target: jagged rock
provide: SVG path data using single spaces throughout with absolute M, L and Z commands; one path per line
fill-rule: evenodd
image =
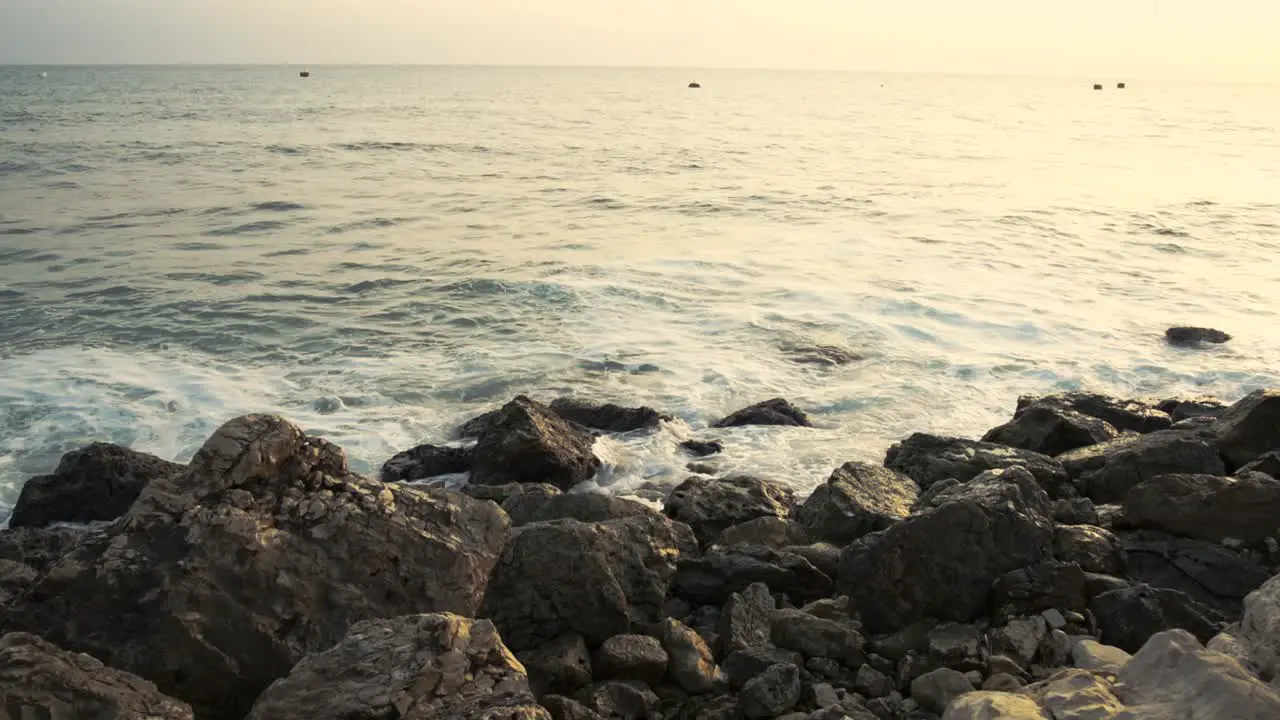
M 461 720 L 551 720 L 548 712 L 536 704 L 521 664 L 506 648 L 493 625 L 485 620 L 472 620 L 449 614 L 431 614 L 358 622 L 335 647 L 303 658 L 287 677 L 274 683 L 256 702 L 247 720 L 379 720 L 390 717 L 418 720 L 449 717 Z
M 1049 632 L 1049 628 L 1043 616 L 1036 615 L 1030 617 L 1013 619 L 1003 626 L 989 631 L 988 635 L 991 653 L 1006 656 L 1018 663 L 1022 667 L 1028 666 L 1035 661 L 1041 644 Z
M 674 595 L 699 604 L 723 605 L 733 592 L 741 592 L 753 583 L 759 582 L 778 592 L 786 592 L 794 601 L 805 602 L 831 595 L 832 580 L 798 554 L 761 547 L 740 546 L 713 549 L 700 558 L 691 556 L 681 559 L 672 585 Z
M 725 530 L 731 526 L 761 517 L 771 516 L 786 518 L 790 516 L 795 504 L 793 491 L 773 482 L 745 476 L 735 476 L 721 479 L 691 477 L 672 491 L 663 510 L 668 516 L 691 527 L 701 544 L 709 545 Z
M 799 652 L 769 646 L 759 645 L 735 651 L 727 656 L 721 666 L 722 670 L 731 689 L 738 691 L 748 681 L 776 664 L 782 663 L 800 667 L 805 663 Z
M 1225 475 L 1225 469 L 1211 434 L 1201 431 L 1167 430 L 1139 436 L 1125 436 L 1113 441 L 1068 452 L 1058 457 L 1077 486 L 1096 503 L 1120 503 L 1134 486 L 1165 474 L 1198 474 Z
M 1023 695 L 989 691 L 969 693 L 956 698 L 945 711 L 941 720 L 1054 720 L 1032 699 Z
M 44 527 L 56 522 L 82 523 L 114 520 L 126 512 L 147 484 L 154 480 L 174 476 L 186 468 L 151 455 L 113 444 L 95 443 L 64 455 L 52 475 L 31 477 L 23 486 L 9 520 L 9 528 Z
M 909 515 L 919 493 L 919 487 L 909 477 L 883 467 L 857 462 L 850 462 L 835 470 L 824 485 L 819 486 L 796 511 L 796 516 L 814 539 L 839 544 L 846 544 L 868 533 L 884 529 Z
M 742 409 L 714 423 L 713 427 L 722 428 L 757 425 L 813 427 L 806 414 L 784 399 L 775 398 Z
M 1203 649 L 1197 639 L 1185 631 L 1175 630 L 1153 636 L 1119 673 L 1116 694 L 1129 707 L 1125 709 L 1136 720 L 1157 720 L 1165 718 L 1230 718 L 1234 720 L 1271 720 L 1280 716 L 1280 693 L 1259 681 L 1228 656 Z
M 636 680 L 653 685 L 661 681 L 666 673 L 668 662 L 668 655 L 658 638 L 642 635 L 620 635 L 607 639 L 597 652 L 593 666 L 595 676 L 601 679 Z
M 1240 637 L 1248 649 L 1249 657 L 1265 680 L 1271 681 L 1280 676 L 1280 574 L 1269 580 L 1245 598 L 1243 615 L 1239 631 Z
M 1262 455 L 1257 459 L 1239 468 L 1235 473 L 1236 476 L 1243 476 L 1250 473 L 1259 473 L 1280 479 L 1280 451 L 1275 451 Z
M 989 471 L 967 483 L 936 508 L 917 514 L 879 533 L 870 534 L 849 546 L 842 557 L 838 589 L 849 596 L 869 632 L 893 631 L 925 617 L 964 622 L 983 614 L 992 582 L 1003 573 L 1050 557 L 1054 525 L 1048 518 L 1049 500 L 1030 473 L 1023 468 Z
M 672 619 L 668 618 L 651 627 L 649 633 L 660 641 L 668 656 L 668 676 L 685 691 L 696 694 L 704 694 L 714 690 L 717 670 L 712 652 L 704 641 L 695 631 Z
M 1207 397 L 1185 399 L 1170 399 L 1162 401 L 1157 405 L 1157 409 L 1169 414 L 1173 422 L 1180 422 L 1187 419 L 1203 417 L 1220 418 L 1230 407 L 1215 398 Z
M 487 500 L 495 502 L 500 506 L 515 496 L 527 495 L 541 497 L 557 496 L 563 494 L 561 490 L 553 485 L 542 483 L 509 483 L 504 485 L 480 485 L 468 484 L 460 488 L 459 492 L 479 500 Z
M 1100 394 L 1081 392 L 1071 392 L 1062 394 L 1039 397 L 1024 396 L 1019 398 L 1017 405 L 1017 414 L 1035 405 L 1048 405 L 1070 410 L 1105 421 L 1120 431 L 1144 434 L 1170 428 L 1172 420 L 1165 412 L 1144 402 L 1120 399 Z
M 1015 570 L 1000 576 L 991 586 L 991 603 L 998 619 L 1030 614 L 1053 608 L 1064 609 L 1082 609 L 1086 606 L 1085 577 L 1079 566 L 1073 563 L 1046 561 Z
M 1057 523 L 1067 525 L 1099 525 L 1099 514 L 1092 500 L 1086 497 L 1066 498 L 1055 500 L 1053 508 L 1053 520 Z
M 917 433 L 890 448 L 886 455 L 885 466 L 909 476 L 924 490 L 943 480 L 952 479 L 965 483 L 988 471 L 1018 467 L 1027 470 L 1047 492 L 1065 491 L 1069 484 L 1066 472 L 1058 461 L 1038 453 L 995 444 L 958 438 L 949 438 Z
M 868 664 L 864 664 L 859 669 L 856 676 L 854 687 L 858 693 L 868 698 L 877 698 L 886 697 L 896 690 L 896 685 L 891 677 L 886 674 L 875 669 Z
M 1181 347 L 1195 347 L 1204 343 L 1221 344 L 1231 340 L 1231 335 L 1216 329 L 1178 326 L 1166 330 L 1165 339 L 1171 345 Z
M 865 659 L 863 648 L 864 639 L 852 625 L 813 616 L 800 610 L 783 609 L 774 611 L 771 618 L 771 641 L 779 647 L 799 652 L 808 657 L 826 658 L 840 661 L 850 668 L 856 668 L 862 665 Z
M 717 440 L 705 441 L 690 439 L 679 444 L 681 448 L 695 456 L 700 457 L 705 457 L 723 452 L 723 444 Z
M 943 623 L 930 630 L 928 637 L 927 659 L 932 667 L 947 667 L 963 672 L 985 669 L 986 665 L 986 655 L 981 632 L 973 625 L 957 623 Z
M 566 632 L 578 632 L 593 646 L 613 636 L 632 632 L 659 620 L 677 560 L 698 551 L 690 529 L 658 515 L 640 515 L 599 523 L 565 520 L 527 525 L 514 530 L 494 571 L 482 613 L 496 622 L 509 646 L 518 651 L 538 645 Z
M 555 693 L 572 693 L 591 683 L 594 674 L 590 653 L 582 636 L 575 633 L 566 633 L 550 641 L 519 653 L 517 657 L 527 672 L 529 684 L 537 696 Z
M 1119 648 L 1103 644 L 1093 640 L 1084 639 L 1078 642 L 1073 647 L 1071 653 L 1073 665 L 1078 668 L 1090 671 L 1115 674 L 1132 658 L 1130 654 Z
M 11 633 L 0 637 L 0 717 L 18 720 L 45 718 L 53 719 L 98 718 L 145 718 L 149 720 L 191 720 L 194 716 L 188 705 L 160 693 L 153 684 L 135 676 L 106 666 L 92 656 L 67 652 L 33 635 L 22 633 Z
M 935 713 L 942 713 L 954 699 L 964 694 L 974 691 L 973 686 L 963 673 L 947 668 L 939 668 L 915 678 L 911 683 L 911 697 L 925 710 Z
M 1035 403 L 1021 409 L 1012 420 L 991 430 L 983 437 L 983 441 L 1031 451 L 1052 456 L 1071 450 L 1119 438 L 1120 433 L 1115 427 L 1103 420 L 1050 403 Z
M 601 462 L 593 453 L 594 438 L 586 429 L 565 420 L 548 408 L 523 396 L 519 396 L 502 408 L 499 414 L 483 430 L 476 445 L 471 480 L 474 484 L 501 485 L 514 482 L 525 483 L 549 483 L 565 491 L 595 476 Z
M 776 607 L 776 602 L 768 587 L 762 583 L 754 583 L 740 593 L 733 593 L 725 604 L 719 623 L 719 655 L 723 657 L 733 652 L 769 642 L 771 633 L 771 616 Z
M 473 449 L 424 444 L 395 455 L 382 466 L 380 478 L 384 482 L 410 482 L 450 474 L 469 472 L 473 461 Z
M 1152 586 L 1185 592 L 1198 602 L 1213 608 L 1228 618 L 1238 618 L 1244 597 L 1265 582 L 1270 575 L 1269 571 L 1255 560 L 1216 543 L 1173 536 L 1159 531 L 1137 531 L 1118 534 L 1127 554 L 1126 574 L 1135 580 Z
M 731 526 L 721 533 L 714 544 L 722 546 L 753 545 L 780 549 L 795 545 L 806 545 L 809 541 L 809 536 L 804 527 L 796 521 L 783 519 L 775 516 L 765 516 Z
M 546 495 L 535 493 L 524 493 L 509 497 L 502 504 L 503 510 L 507 512 L 515 526 L 521 526 L 536 522 L 571 519 L 586 523 L 603 522 L 636 516 L 658 516 L 657 510 L 638 501 L 596 492 L 574 492 L 566 494 Z
M 830 543 L 820 542 L 807 545 L 793 545 L 785 547 L 782 551 L 802 557 L 824 574 L 831 578 L 838 576 L 840 559 L 842 552 L 842 548 Z
M 86 538 L 95 535 L 83 529 L 64 527 L 49 527 L 35 528 L 25 527 L 0 530 L 0 560 L 8 561 L 30 567 L 38 573 L 45 571 L 72 550 Z
M 661 422 L 673 420 L 672 416 L 648 407 L 629 408 L 610 403 L 598 404 L 582 400 L 569 398 L 559 398 L 551 402 L 550 409 L 563 418 L 583 426 L 611 433 L 621 433 L 657 427 Z
M 1227 655 L 1238 662 L 1251 673 L 1260 677 L 1265 681 L 1273 678 L 1267 677 L 1253 658 L 1248 644 L 1243 640 L 1232 633 L 1239 633 L 1239 626 L 1235 625 L 1228 628 L 1211 639 L 1206 645 L 1207 649 Z
M 1126 554 L 1120 539 L 1106 529 L 1087 525 L 1060 525 L 1055 529 L 1054 540 L 1054 556 L 1059 560 L 1078 564 L 1083 571 L 1111 575 L 1124 575 L 1126 567 Z
M 541 704 L 550 714 L 552 720 L 604 720 L 598 713 L 572 698 L 556 695 L 548 695 L 541 698 Z
M 802 687 L 798 668 L 793 665 L 780 663 L 772 666 L 746 683 L 742 688 L 739 695 L 739 702 L 743 715 L 748 718 L 774 718 L 792 709 L 799 700 Z
M 1249 543 L 1259 543 L 1280 533 L 1280 480 L 1260 473 L 1252 473 L 1241 477 L 1231 478 L 1208 475 L 1164 475 L 1137 485 L 1126 496 L 1124 507 L 1126 521 L 1135 526 L 1160 529 L 1178 535 L 1218 542 L 1231 537 Z
M 1212 610 L 1197 603 L 1185 593 L 1142 585 L 1102 593 L 1090 602 L 1090 609 L 1097 619 L 1103 642 L 1130 652 L 1137 652 L 1152 635 L 1174 628 L 1184 629 L 1207 642 L 1219 631 L 1220 627 Z
M 648 685 L 634 681 L 607 681 L 602 683 L 598 683 L 582 690 L 576 697 L 584 706 L 608 720 L 649 720 L 654 717 L 660 700 Z
M 840 697 L 835 688 L 829 683 L 807 683 L 802 686 L 801 697 L 808 706 L 820 709 L 832 708 L 840 703 Z
M 151 481 L 125 516 L 102 533 L 89 536 L 0 615 L 0 627 L 36 631 L 68 649 L 84 651 L 156 683 L 164 693 L 188 702 L 202 718 L 242 718 L 262 689 L 287 673 L 306 654 L 327 648 L 359 620 L 424 612 L 475 613 L 508 530 L 508 520 L 497 507 L 459 494 L 380 483 L 349 473 L 342 450 L 324 441 L 306 437 L 300 429 L 276 416 L 241 417 L 224 425 L 206 442 L 182 476 Z

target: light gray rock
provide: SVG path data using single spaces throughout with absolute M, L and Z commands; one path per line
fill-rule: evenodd
M 955 698 L 975 690 L 963 673 L 947 668 L 941 668 L 915 678 L 911 683 L 911 697 L 925 710 L 935 713 L 942 713 Z
M 1073 665 L 1077 668 L 1094 672 L 1117 673 L 1132 658 L 1130 654 L 1119 648 L 1102 644 L 1093 640 L 1081 640 L 1074 645 L 1071 654 Z
M 739 694 L 739 705 L 746 718 L 773 718 L 791 710 L 799 700 L 802 688 L 799 671 L 794 665 L 780 663 L 772 666 L 746 683 Z
M 989 631 L 988 636 L 992 653 L 1005 655 L 1025 667 L 1035 661 L 1041 644 L 1049 631 L 1046 621 L 1042 616 L 1013 619 L 1004 626 Z
M 1000 692 L 974 692 L 960 696 L 953 701 L 942 716 L 942 720 L 1054 720 L 1033 700 L 1023 695 Z
M 1111 718 L 1122 710 L 1122 704 L 1114 695 L 1110 684 L 1089 672 L 1076 669 L 1069 669 L 1056 674 L 1045 682 L 1029 687 L 1025 692 L 1031 697 L 1055 720 L 1094 720 Z
M 1183 630 L 1172 630 L 1154 635 L 1119 673 L 1116 694 L 1128 707 L 1125 711 L 1132 720 L 1152 720 L 1168 718 L 1230 718 L 1234 720 L 1273 720 L 1280 717 L 1280 693 L 1264 684 L 1229 657 L 1204 649 L 1193 636 Z

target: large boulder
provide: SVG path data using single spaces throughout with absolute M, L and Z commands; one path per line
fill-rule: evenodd
M 113 444 L 95 443 L 64 455 L 53 474 L 33 477 L 24 484 L 9 521 L 9 527 L 43 527 L 55 522 L 83 523 L 114 520 L 126 512 L 147 484 L 154 480 L 180 474 L 185 467 L 151 455 Z
M 742 409 L 714 423 L 713 427 L 722 428 L 757 425 L 812 427 L 812 424 L 806 414 L 784 399 L 774 398 Z
M 1239 467 L 1251 462 L 1271 451 L 1280 449 L 1280 389 L 1257 390 L 1235 404 L 1217 420 L 1213 428 L 1219 440 L 1219 448 L 1233 467 Z
M 1280 480 L 1260 473 L 1253 473 L 1238 477 L 1225 477 L 1209 475 L 1163 475 L 1135 486 L 1124 499 L 1125 520 L 1133 526 L 1160 529 L 1176 535 L 1218 542 L 1230 538 L 1254 544 L 1280 534 Z
M 385 462 L 381 470 L 380 479 L 384 482 L 412 482 L 444 475 L 470 472 L 474 458 L 473 449 L 424 444 L 397 454 Z
M 593 454 L 594 437 L 585 428 L 565 420 L 550 409 L 524 396 L 519 396 L 502 408 L 498 415 L 486 424 L 477 442 L 471 476 L 472 483 L 488 485 L 501 485 L 509 483 L 547 483 L 565 490 L 593 478 L 600 466 L 600 460 Z
M 1280 717 L 1280 692 L 1262 683 L 1228 656 L 1204 649 L 1197 639 L 1185 631 L 1174 630 L 1153 636 L 1118 673 L 1115 694 L 1127 705 L 1126 712 L 1135 720 L 1162 720 L 1166 718 L 1219 718 L 1235 720 L 1271 720 Z
M 1240 638 L 1246 646 L 1250 659 L 1265 680 L 1271 681 L 1280 676 L 1280 574 L 1269 580 L 1245 598 L 1243 615 L 1240 626 Z
M 1225 469 L 1211 433 L 1201 430 L 1176 430 L 1172 429 L 1139 436 L 1125 436 L 1113 441 L 1078 449 L 1058 456 L 1078 489 L 1097 503 L 1122 503 L 1129 490 L 1139 484 L 1165 474 L 1198 474 L 1225 475 Z
M 1016 415 L 1033 406 L 1050 406 L 1073 411 L 1102 420 L 1123 432 L 1148 433 L 1170 428 L 1172 420 L 1166 412 L 1147 403 L 1116 398 L 1102 394 L 1083 392 L 1070 392 L 1042 397 L 1024 396 L 1018 399 Z
M 0 637 L 0 717 L 18 720 L 45 718 L 52 720 L 88 718 L 144 718 L 148 720 L 191 720 L 194 716 L 188 705 L 160 693 L 153 684 L 135 676 L 109 667 L 89 655 L 66 652 L 36 636 L 24 633 L 11 633 Z
M 638 501 L 597 492 L 575 492 L 566 494 L 523 493 L 511 496 L 500 504 L 510 517 L 513 525 L 521 526 L 536 522 L 570 519 L 586 522 L 601 522 L 635 516 L 650 516 L 659 514 L 652 507 Z
M 1126 574 L 1134 580 L 1153 586 L 1185 592 L 1195 600 L 1232 619 L 1239 618 L 1244 597 L 1270 578 L 1270 572 L 1255 558 L 1217 543 L 1177 537 L 1159 531 L 1142 530 L 1117 533 L 1127 557 Z
M 1103 528 L 1086 525 L 1060 525 L 1054 531 L 1054 555 L 1057 559 L 1078 564 L 1083 571 L 1118 576 L 1125 574 L 1126 562 L 1125 550 L 1119 538 L 1110 531 Z
M 810 496 L 796 511 L 797 518 L 805 527 L 814 540 L 844 545 L 866 534 L 884 529 L 908 516 L 919 495 L 919 487 L 911 478 L 889 469 L 860 462 L 850 462 L 835 470 L 825 483 L 814 490 Z
M 1051 558 L 1053 534 L 1049 500 L 1031 473 L 1021 467 L 986 472 L 946 498 L 941 505 L 911 517 L 883 531 L 868 535 L 848 547 L 842 557 L 838 588 L 849 597 L 870 632 L 890 632 L 927 617 L 963 622 L 977 617 L 985 611 L 992 582 L 1003 573 Z
M 727 548 L 714 548 L 700 557 L 690 555 L 681 559 L 672 586 L 672 594 L 698 604 L 721 606 L 728 600 L 733 592 L 740 593 L 755 583 L 762 583 L 773 591 L 785 593 L 795 602 L 807 602 L 829 596 L 833 586 L 832 579 L 799 554 L 756 546 L 738 546 Z
M 166 693 L 190 703 L 203 718 L 242 718 L 258 694 L 306 655 L 330 647 L 359 620 L 435 611 L 475 614 L 507 534 L 508 520 L 498 507 L 457 494 L 372 481 L 349 472 L 342 450 L 277 417 L 254 414 L 228 422 L 206 442 L 182 476 L 151 481 L 128 513 L 105 532 L 87 537 L 0 615 L 0 627 L 35 632 L 64 647 L 93 654 L 109 664 L 151 680 Z
M 470 720 L 550 720 L 550 714 L 535 702 L 523 667 L 506 648 L 492 623 L 486 620 L 472 620 L 449 614 L 428 614 L 357 623 L 335 647 L 303 658 L 287 677 L 273 683 L 256 702 L 247 720 L 382 720 L 393 717 L 408 720 L 430 720 L 436 718 Z
M 964 483 L 990 470 L 1018 467 L 1027 470 L 1048 493 L 1063 493 L 1068 484 L 1068 477 L 1062 465 L 1055 459 L 1033 452 L 991 443 L 917 433 L 890 448 L 886 453 L 885 466 L 909 476 L 924 490 L 941 481 L 951 479 Z
M 1212 610 L 1196 602 L 1188 595 L 1174 590 L 1138 585 L 1104 593 L 1092 599 L 1090 608 L 1098 622 L 1101 633 L 1101 641 L 1131 653 L 1136 653 L 1152 635 L 1171 629 L 1184 629 L 1205 643 L 1220 631 L 1220 624 L 1216 615 Z
M 664 511 L 668 516 L 691 527 L 701 544 L 709 545 L 725 530 L 731 526 L 764 516 L 789 517 L 795 506 L 794 494 L 792 490 L 774 482 L 746 476 L 722 478 L 690 477 L 675 488 L 667 499 Z
M 506 545 L 491 579 L 482 615 L 494 619 L 508 645 L 517 651 L 535 647 L 567 632 L 580 633 L 592 647 L 613 636 L 648 627 L 661 618 L 669 584 L 682 557 L 697 554 L 697 545 L 688 527 L 657 515 L 640 515 L 596 523 L 563 520 L 526 525 L 515 530 Z
M 661 422 L 673 420 L 672 416 L 649 407 L 627 408 L 610 403 L 600 404 L 572 398 L 559 398 L 550 403 L 550 408 L 563 418 L 583 426 L 613 433 L 620 433 L 643 429 L 656 428 Z
M 1116 439 L 1120 433 L 1116 428 L 1105 421 L 1070 409 L 1047 403 L 1036 403 L 1021 409 L 1012 420 L 989 431 L 981 440 L 1053 456 L 1074 449 Z

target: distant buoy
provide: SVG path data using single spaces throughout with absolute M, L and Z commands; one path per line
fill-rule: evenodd
M 1126 89 L 1126 83 L 1122 82 L 1121 82 L 1117 84 L 1117 89 Z
M 1093 89 L 1096 90 L 1103 90 L 1103 85 L 1101 84 L 1094 84 Z
M 309 71 L 303 71 L 299 74 L 301 78 L 309 78 L 311 74 Z
M 688 88 L 695 89 L 701 88 L 700 84 L 696 82 L 693 82 L 689 83 Z

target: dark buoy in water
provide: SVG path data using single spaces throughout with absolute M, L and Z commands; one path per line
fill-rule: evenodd
M 700 84 L 696 82 L 693 82 L 689 83 L 688 88 L 693 89 L 697 89 L 702 88 Z
M 311 74 L 309 71 L 303 71 L 298 74 L 302 78 L 309 78 Z
M 1117 85 L 1117 89 L 1126 89 L 1126 83 L 1124 82 L 1119 82 Z
M 1096 90 L 1103 90 L 1103 85 L 1101 84 L 1094 84 L 1093 89 Z

